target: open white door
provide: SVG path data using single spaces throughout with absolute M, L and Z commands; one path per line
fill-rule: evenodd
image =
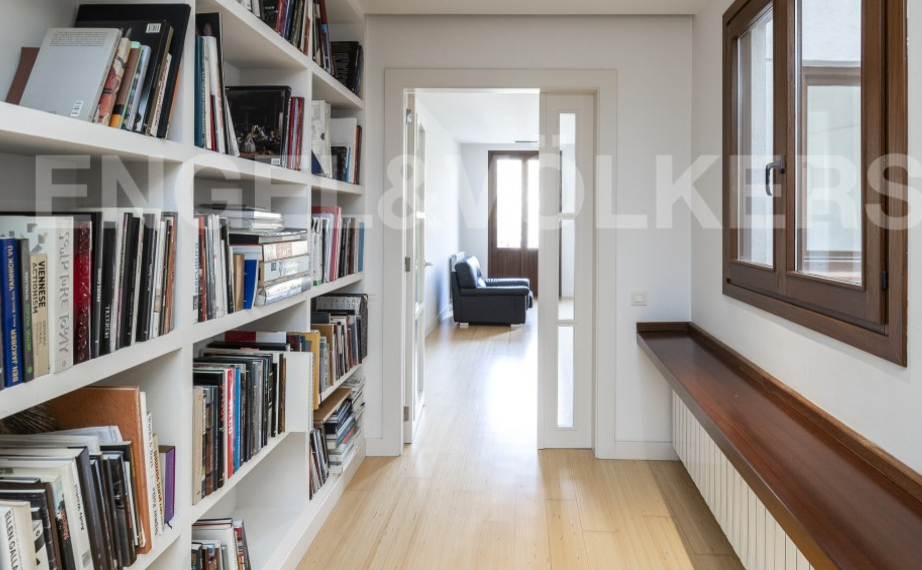
M 406 327 L 406 370 L 404 406 L 404 443 L 412 443 L 422 414 L 424 403 L 425 339 L 424 309 L 425 305 L 425 269 L 427 265 L 425 257 L 425 131 L 417 119 L 414 93 L 410 92 L 406 94 L 406 107 L 404 179 L 407 186 L 405 190 L 407 213 L 406 249 L 407 255 L 405 266 L 407 323 L 411 325 Z
M 592 94 L 561 94 L 541 93 L 540 165 L 541 221 L 539 256 L 539 319 L 538 448 L 591 448 L 593 441 L 593 412 L 594 312 L 593 289 L 595 276 L 594 265 L 594 214 L 595 100 Z

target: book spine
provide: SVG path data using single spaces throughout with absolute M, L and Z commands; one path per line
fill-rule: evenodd
M 267 284 L 280 279 L 297 275 L 311 270 L 311 255 L 305 255 L 296 257 L 271 261 L 264 261 L 260 263 L 260 285 Z
M 29 381 L 35 378 L 34 357 L 34 344 L 33 340 L 32 311 L 31 261 L 29 241 L 23 238 L 17 240 L 19 251 L 18 267 L 20 282 L 21 301 L 20 312 L 22 323 L 22 340 L 24 381 Z
M 158 450 L 154 445 L 154 439 L 152 417 L 147 408 L 146 393 L 140 392 L 140 417 L 142 433 L 142 449 L 144 460 L 144 466 L 138 466 L 144 470 L 148 497 L 139 499 L 147 502 L 149 522 L 152 537 L 163 533 L 161 515 L 162 511 L 158 499 L 158 488 L 156 468 Z
M 307 255 L 309 252 L 309 242 L 306 240 L 296 240 L 298 241 L 283 242 L 264 244 L 262 246 L 264 262 L 269 261 L 269 262 L 296 256 Z
M 90 342 L 92 295 L 92 227 L 89 222 L 75 224 L 74 257 L 73 282 L 74 306 L 74 363 L 76 364 L 90 360 Z
M 32 254 L 30 258 L 31 276 L 30 283 L 32 291 L 31 297 L 32 305 L 32 339 L 34 371 L 35 378 L 49 373 L 49 340 L 48 299 L 48 272 L 47 267 L 48 263 L 47 254 Z
M 152 115 L 150 127 L 146 134 L 157 137 L 160 130 L 160 122 L 166 94 L 169 71 L 171 66 L 172 54 L 167 54 L 164 65 L 161 71 L 161 75 L 159 79 L 157 95 Z
M 109 73 L 106 79 L 100 99 L 98 103 L 94 119 L 94 122 L 105 125 L 109 125 L 125 70 L 128 57 L 130 53 L 131 43 L 128 38 L 122 38 L 119 42 Z
M 22 356 L 21 299 L 18 270 L 19 247 L 16 238 L 2 238 L 0 242 L 0 279 L 2 279 L 2 289 L 0 289 L 0 315 L 2 315 L 2 339 L 4 347 L 4 355 L 5 387 L 20 385 L 24 380 L 23 375 Z
M 256 304 L 258 306 L 274 303 L 309 290 L 311 286 L 311 278 L 307 276 L 302 277 L 272 285 L 263 288 L 257 293 Z
M 227 153 L 227 133 L 224 122 L 225 115 L 224 110 L 224 92 L 221 82 L 222 74 L 220 68 L 222 64 L 219 60 L 216 37 L 205 37 L 203 47 L 209 53 L 205 60 L 209 66 L 210 90 L 214 98 L 213 116 L 215 132 L 215 150 L 223 154 Z
M 195 81 L 194 86 L 195 90 L 194 97 L 195 131 L 194 135 L 195 137 L 194 144 L 200 148 L 206 148 L 205 143 L 205 98 L 206 94 L 205 81 L 205 71 L 203 61 L 203 36 L 196 36 L 195 41 Z
M 3 567 L 12 570 L 23 570 L 23 552 L 21 546 L 22 543 L 21 538 L 16 531 L 13 509 L 10 507 L 3 507 L 3 520 L 2 539 L 0 543 L 3 547 L 4 552 L 0 557 Z

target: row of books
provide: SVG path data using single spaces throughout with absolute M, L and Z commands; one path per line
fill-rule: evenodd
M 301 170 L 301 161 L 305 104 L 305 98 L 292 97 L 290 86 L 227 86 L 225 81 L 221 13 L 202 13 L 196 15 L 195 90 L 195 146 L 295 170 Z
M 192 8 L 187 4 L 82 4 L 78 8 L 74 27 L 48 29 L 40 48 L 23 48 L 19 67 L 7 100 L 20 105 L 99 124 L 161 138 L 167 138 L 182 58 L 185 34 Z
M 317 285 L 334 281 L 340 278 L 364 271 L 364 220 L 356 216 L 343 216 L 340 206 L 317 206 L 312 208 L 312 224 L 310 238 L 313 254 L 312 263 L 313 284 Z
M 193 524 L 192 528 L 191 565 L 191 570 L 248 570 L 252 568 L 244 523 L 242 519 L 226 518 L 217 519 L 202 519 Z
M 322 423 L 327 449 L 327 455 L 332 473 L 342 473 L 344 465 L 348 463 L 357 448 L 356 443 L 360 429 L 355 417 L 351 395 L 351 389 L 348 389 L 350 394 L 329 419 Z
M 285 228 L 281 214 L 248 207 L 233 207 L 222 204 L 206 204 L 199 207 L 200 212 L 211 212 L 197 215 L 198 230 L 195 263 L 195 277 L 193 306 L 201 323 L 227 314 L 280 301 L 308 290 L 312 285 L 309 231 L 305 229 Z
M 360 96 L 361 92 L 364 58 L 363 46 L 357 41 L 339 41 L 330 43 L 333 63 L 333 74 L 336 79 L 354 93 Z
M 311 315 L 312 328 L 320 332 L 325 342 L 321 348 L 320 361 L 320 375 L 318 379 L 318 389 L 321 394 L 336 384 L 339 380 L 363 362 L 367 355 L 367 294 L 338 294 L 318 297 L 314 301 L 314 309 Z
M 194 397 L 193 402 L 193 504 L 221 488 L 244 464 L 255 456 L 274 438 L 285 431 L 285 403 L 286 361 L 284 351 L 263 346 L 261 350 L 249 343 L 224 341 L 210 344 L 194 361 L 193 370 Z
M 331 105 L 326 101 L 315 99 L 312 103 L 311 116 L 311 135 L 312 173 L 352 184 L 359 184 L 361 179 L 362 148 L 362 128 L 355 117 L 333 118 Z
M 0 550 L 0 564 L 3 568 L 82 570 L 115 570 L 130 567 L 140 554 L 150 551 L 154 539 L 174 517 L 176 450 L 170 446 L 159 446 L 146 405 L 146 395 L 136 387 L 83 388 L 21 414 L 31 417 L 32 426 L 50 427 L 58 431 L 0 436 L 0 511 L 5 520 L 15 521 L 0 530 L 5 547 Z
M 4 285 L 0 290 L 0 344 L 2 387 L 11 387 L 49 373 L 56 373 L 88 360 L 167 333 L 174 328 L 174 314 L 177 213 L 152 210 L 110 208 L 44 216 L 24 215 L 0 215 L 0 276 Z
M 315 414 L 315 425 L 310 434 L 310 496 L 316 494 L 329 478 L 331 474 L 342 473 L 358 449 L 362 431 L 362 427 L 360 411 L 364 409 L 363 378 L 356 378 L 352 385 L 336 390 Z

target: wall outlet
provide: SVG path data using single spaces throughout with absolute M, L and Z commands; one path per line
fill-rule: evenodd
M 635 291 L 631 293 L 631 304 L 634 306 L 647 306 L 647 295 L 646 291 Z

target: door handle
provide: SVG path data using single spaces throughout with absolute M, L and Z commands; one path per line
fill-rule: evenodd
M 424 263 L 424 267 L 428 268 L 433 266 L 433 263 L 431 262 L 427 261 Z
M 780 174 L 785 174 L 785 161 L 783 156 L 778 156 L 776 160 L 766 165 L 765 170 L 765 188 L 767 196 L 771 197 L 773 196 L 772 189 L 772 172 L 776 171 Z

